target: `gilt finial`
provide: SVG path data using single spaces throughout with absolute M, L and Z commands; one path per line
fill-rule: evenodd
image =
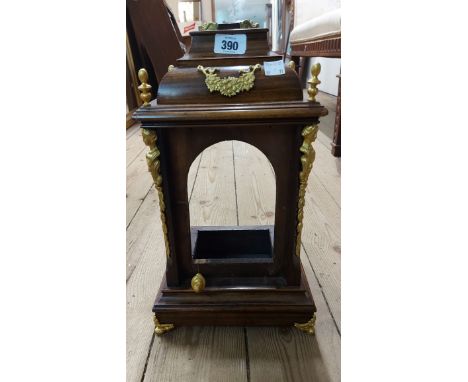
M 293 70 L 295 71 L 295 62 L 291 60 L 291 61 L 288 62 L 287 66 Z
M 141 68 L 138 72 L 138 77 L 142 85 L 138 86 L 138 90 L 142 93 L 140 93 L 140 97 L 143 102 L 143 106 L 145 106 L 149 105 L 149 101 L 151 100 L 151 90 L 152 86 L 151 85 L 147 83 L 148 79 L 148 74 L 146 70 L 147 69 Z
M 197 273 L 192 279 L 191 282 L 191 286 L 194 291 L 194 292 L 198 293 L 204 290 L 206 284 L 206 280 L 205 279 L 201 273 Z
M 317 86 L 322 82 L 318 79 L 318 76 L 321 70 L 321 66 L 320 63 L 317 63 L 312 66 L 311 72 L 312 76 L 310 80 L 307 81 L 308 85 L 309 83 L 309 87 L 307 90 L 309 96 L 308 100 L 314 102 L 317 100 L 315 98 L 318 92 Z

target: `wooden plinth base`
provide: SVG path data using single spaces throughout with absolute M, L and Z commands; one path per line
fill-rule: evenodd
M 316 308 L 305 277 L 302 271 L 302 285 L 298 287 L 272 288 L 258 287 L 232 287 L 228 288 L 208 287 L 196 294 L 192 289 L 168 288 L 164 278 L 152 310 L 161 324 L 172 324 L 176 327 L 181 326 L 218 325 L 225 326 L 291 326 L 297 323 L 306 323 L 313 317 Z

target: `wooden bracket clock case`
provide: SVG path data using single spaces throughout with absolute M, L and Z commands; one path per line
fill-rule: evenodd
M 151 94 L 145 69 L 139 71 L 141 97 L 145 104 L 134 113 L 134 118 L 140 122 L 144 141 L 149 148 L 146 158 L 158 193 L 167 265 L 165 273 L 153 307 L 156 334 L 161 334 L 177 326 L 194 325 L 293 325 L 308 333 L 313 333 L 316 308 L 300 260 L 300 253 L 304 200 L 308 178 L 315 156 L 312 144 L 317 134 L 319 118 L 329 112 L 315 100 L 320 64 L 313 66 L 308 99 L 304 100 L 302 88 L 293 63 L 284 66 L 284 75 L 265 75 L 264 62 L 282 60 L 282 56 L 269 52 L 266 29 L 230 29 L 192 32 L 192 48 L 172 66 L 160 82 L 156 99 L 150 102 Z M 187 180 L 190 165 L 206 147 L 225 140 L 239 140 L 253 145 L 267 157 L 274 169 L 276 177 L 275 226 L 239 227 L 190 227 Z M 212 53 L 217 33 L 233 35 L 245 35 L 247 44 L 245 54 L 229 55 Z

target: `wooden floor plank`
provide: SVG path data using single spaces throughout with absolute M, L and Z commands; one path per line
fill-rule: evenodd
M 330 311 L 322 289 L 319 285 L 318 281 L 312 268 L 309 259 L 306 255 L 303 247 L 301 250 L 301 262 L 308 281 L 309 286 L 317 308 L 315 330 L 315 335 L 320 352 L 329 378 L 331 382 L 339 382 L 341 379 L 341 336 L 337 329 L 335 321 Z
M 131 381 L 140 382 L 142 377 L 154 332 L 151 309 L 165 269 L 166 259 L 163 251 L 161 222 L 159 216 L 159 200 L 155 189 L 152 186 L 127 230 L 127 344 L 127 382 Z M 190 190 L 195 180 L 200 158 L 199 156 L 194 162 L 193 171 L 188 177 Z M 151 175 L 147 172 L 139 173 L 138 177 L 143 177 L 151 180 Z M 134 180 L 131 176 L 130 182 Z
M 319 179 L 319 180 L 338 206 L 341 206 L 341 158 L 336 158 L 331 155 L 329 142 L 331 141 L 324 136 L 320 129 L 317 136 L 317 139 L 313 145 L 316 152 L 316 158 L 314 163 L 313 172 Z
M 140 125 L 142 125 L 138 122 L 134 124 L 131 127 L 126 130 L 126 139 L 130 138 L 132 136 L 137 133 L 140 129 Z
M 154 223 L 159 224 L 160 221 L 158 212 L 159 206 L 158 198 L 156 192 L 150 190 L 154 189 L 151 184 L 151 174 L 147 171 L 139 174 L 136 178 L 130 176 L 127 180 L 127 187 L 131 186 L 129 183 L 143 176 L 150 185 L 150 189 L 147 195 L 138 207 L 139 216 L 127 229 L 127 263 L 126 268 L 128 280 L 145 248 L 149 245 L 149 241 L 152 236 L 152 231 L 159 228 Z M 199 165 L 201 158 L 200 154 L 195 160 L 189 172 L 188 179 L 188 188 L 190 192 L 189 198 L 197 175 Z M 131 204 L 126 206 L 135 209 L 135 205 Z M 140 155 L 144 158 L 145 151 Z M 151 220 L 152 224 L 148 224 Z
M 144 240 L 146 244 L 140 254 L 139 258 L 127 283 L 127 378 L 127 382 L 140 382 L 143 374 L 154 331 L 154 327 L 151 310 L 154 300 L 165 269 L 165 258 L 163 241 L 161 225 L 157 214 L 155 213 L 148 218 L 141 217 L 147 227 L 144 236 L 138 236 L 137 240 Z M 140 221 L 139 211 L 134 222 Z M 140 244 L 136 243 L 134 245 L 138 246 Z M 133 224 L 128 228 L 131 229 Z
M 320 284 L 323 290 L 337 326 L 341 331 L 341 227 L 340 188 L 341 174 L 340 167 L 341 159 L 333 157 L 321 142 L 317 140 L 314 145 L 317 154 L 309 181 L 305 199 L 304 216 L 304 227 L 302 237 L 302 243 Z
M 319 91 L 316 100 L 328 109 L 328 115 L 320 118 L 319 130 L 314 147 L 316 151 L 316 163 L 321 161 L 321 166 L 315 169 L 317 175 L 324 186 L 331 195 L 337 204 L 341 207 L 341 186 L 340 182 L 341 176 L 341 158 L 336 158 L 331 155 L 331 142 L 333 138 L 336 112 L 336 97 L 332 95 Z M 307 97 L 306 89 L 303 96 Z
M 302 244 L 320 283 L 324 290 L 325 296 L 338 327 L 341 328 L 341 270 L 340 211 L 336 204 L 330 195 L 318 181 L 317 176 L 310 176 L 308 187 L 305 198 L 304 215 L 302 238 Z M 320 162 L 316 162 L 312 171 L 323 164 Z
M 149 356 L 144 381 L 175 381 L 179 382 L 192 381 L 247 381 L 245 342 L 243 329 L 238 327 L 181 327 L 160 337 L 156 336 Z M 204 151 L 199 161 L 198 172 L 196 162 L 189 171 L 189 179 L 196 180 L 189 205 L 191 225 L 235 225 L 237 221 L 236 208 L 232 146 L 232 142 L 221 142 Z M 189 181 L 187 190 L 191 189 Z
M 341 208 L 334 200 L 320 181 L 320 179 L 312 170 L 309 179 L 306 195 L 306 201 L 311 200 L 320 210 L 325 217 L 337 236 L 341 236 Z
M 234 164 L 236 184 L 236 190 L 238 209 L 239 225 L 273 225 L 275 220 L 275 193 L 276 189 L 275 178 L 268 160 L 264 154 L 254 147 L 243 142 L 233 141 Z
M 156 231 L 160 230 L 160 220 L 158 212 L 159 206 L 158 195 L 151 189 L 147 196 L 142 203 L 137 215 L 128 228 L 126 236 L 127 245 L 126 268 L 126 272 L 127 282 L 135 269 L 142 255 L 151 246 L 155 244 L 151 241 L 155 239 Z
M 127 169 L 126 199 L 126 217 L 127 227 L 128 227 L 149 191 L 153 184 L 153 181 L 148 171 L 145 155 L 147 151 L 143 148 L 139 155 Z
M 333 317 L 339 330 L 341 331 L 341 284 L 340 280 L 341 270 L 341 262 L 338 255 L 334 255 L 329 248 L 332 242 L 328 240 L 327 233 L 323 234 L 317 234 L 317 231 L 313 231 L 311 234 L 303 235 L 303 244 L 311 264 L 316 274 L 330 308 Z
M 231 225 L 236 225 L 237 221 L 233 163 L 232 146 L 232 142 L 221 142 L 206 149 L 201 160 L 198 172 L 197 181 L 194 187 L 191 201 L 189 205 L 190 211 L 190 222 L 192 226 Z
M 306 334 L 293 327 L 247 327 L 248 339 L 248 348 L 250 363 L 250 381 L 255 382 L 285 382 L 289 381 L 302 382 L 325 382 L 330 380 L 316 336 Z
M 197 156 L 197 157 L 192 164 L 189 170 L 187 181 L 188 199 L 190 203 L 192 196 L 195 183 L 198 176 L 198 173 L 201 160 L 203 153 L 202 153 Z
M 317 101 L 322 105 L 328 109 L 328 115 L 320 118 L 320 129 L 323 134 L 317 138 L 330 150 L 331 150 L 330 142 L 332 141 L 334 133 L 334 129 L 336 112 L 336 101 L 337 97 L 323 92 L 319 91 L 316 97 Z M 303 89 L 304 99 L 307 99 L 308 97 L 307 89 Z
M 329 112 L 329 113 L 336 112 L 336 110 L 337 96 L 332 95 L 319 90 L 319 91 L 316 97 L 317 101 L 325 107 L 326 107 Z M 307 92 L 306 95 L 307 97 Z
M 179 328 L 160 337 L 156 336 L 144 379 L 145 382 L 180 382 L 211 381 L 242 382 L 247 381 L 245 346 L 242 327 L 219 327 L 207 326 L 205 327 L 193 327 Z
M 329 111 L 328 115 L 320 118 L 320 124 L 319 124 L 322 135 L 317 138 L 320 142 L 326 146 L 331 156 L 331 146 L 329 142 L 333 139 L 335 123 L 335 112 Z
M 248 327 L 246 330 L 249 353 L 250 381 L 326 381 L 330 380 L 326 365 L 322 359 L 321 350 L 316 338 L 308 336 L 294 328 L 284 328 L 268 327 L 264 328 Z M 274 215 L 266 216 L 266 211 L 274 211 L 275 203 L 275 177 L 267 158 L 258 150 L 242 142 L 234 142 L 233 146 L 236 181 L 236 189 L 238 204 L 239 225 L 274 224 Z M 321 320 L 328 315 L 328 325 L 331 321 L 336 335 L 336 328 L 324 301 L 321 290 L 316 281 L 313 293 L 317 294 L 322 304 Z M 330 196 L 326 193 L 327 203 L 332 203 L 338 208 Z M 327 342 L 324 351 L 332 352 Z M 314 277 L 309 264 L 307 264 L 311 274 Z M 331 354 L 336 357 L 335 353 Z
M 127 280 L 128 280 L 145 249 L 152 243 L 149 241 L 154 239 L 154 231 L 160 229 L 159 211 L 159 203 L 157 193 L 152 188 L 142 203 L 137 216 L 127 230 L 127 266 L 126 264 Z M 189 189 L 192 191 L 201 157 L 201 154 L 195 161 L 189 173 L 188 180 Z M 146 172 L 145 176 L 151 178 L 150 172 Z
M 141 151 L 145 149 L 145 146 L 141 134 L 141 130 L 138 124 L 138 130 L 133 134 L 127 138 L 126 145 L 126 163 L 127 167 L 140 155 Z

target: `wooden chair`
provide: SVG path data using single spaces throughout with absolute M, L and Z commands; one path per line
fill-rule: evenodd
M 149 80 L 153 85 L 153 91 L 156 95 L 157 86 L 162 78 L 167 72 L 169 65 L 175 64 L 177 59 L 183 56 L 185 52 L 185 47 L 175 18 L 170 9 L 163 0 L 127 0 L 127 33 L 133 56 L 136 69 L 145 67 L 149 75 Z
M 341 58 L 341 16 L 340 1 L 328 0 L 323 0 L 311 2 L 304 0 L 296 0 L 294 10 L 294 28 L 291 33 L 290 38 L 291 50 L 290 54 L 291 58 L 299 68 L 299 76 L 302 77 L 302 73 L 304 69 L 304 62 L 306 57 L 318 57 Z M 335 157 L 341 157 L 341 74 L 337 76 L 339 79 L 339 85 L 336 109 L 336 114 L 334 132 L 331 151 Z

